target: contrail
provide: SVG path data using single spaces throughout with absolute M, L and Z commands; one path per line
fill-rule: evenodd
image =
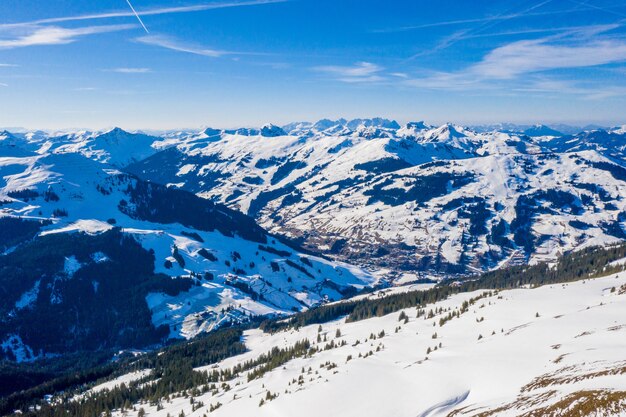
M 131 3 L 130 0 L 126 0 L 126 1 L 134 14 L 145 31 L 145 32 L 149 34 L 149 32 L 147 28 Z

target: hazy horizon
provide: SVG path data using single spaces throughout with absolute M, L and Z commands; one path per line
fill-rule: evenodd
M 337 121 L 341 119 L 347 120 L 380 118 L 395 121 L 402 126 L 412 122 L 421 122 L 434 127 L 450 124 L 461 126 L 468 128 L 504 125 L 511 125 L 520 127 L 544 125 L 558 130 L 557 127 L 584 128 L 590 126 L 602 128 L 618 128 L 624 126 L 626 122 L 616 122 L 612 123 L 592 122 L 585 123 L 577 121 L 565 122 L 558 121 L 552 122 L 533 121 L 523 122 L 498 121 L 492 122 L 461 123 L 453 120 L 431 121 L 418 118 L 408 119 L 401 119 L 390 117 L 377 116 L 359 117 L 340 117 L 326 117 L 310 120 L 294 120 L 281 123 L 269 120 L 261 123 L 244 123 L 240 125 L 230 125 L 204 124 L 193 126 L 184 126 L 157 128 L 149 126 L 128 126 L 122 125 L 90 126 L 70 126 L 48 127 L 8 126 L 0 125 L 0 131 L 8 131 L 14 133 L 19 133 L 40 131 L 50 133 L 68 131 L 105 131 L 117 128 L 128 131 L 137 132 L 147 132 L 198 131 L 209 128 L 226 130 L 242 128 L 259 128 L 269 124 L 281 127 L 296 123 L 315 123 L 321 120 L 328 120 Z

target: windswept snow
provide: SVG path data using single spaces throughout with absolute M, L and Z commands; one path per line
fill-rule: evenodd
M 60 233 L 75 232 L 75 231 L 88 233 L 89 234 L 98 234 L 106 231 L 112 229 L 113 226 L 103 221 L 95 220 L 91 219 L 87 220 L 81 219 L 64 227 L 56 228 L 49 229 L 42 232 L 41 236 L 49 234 Z

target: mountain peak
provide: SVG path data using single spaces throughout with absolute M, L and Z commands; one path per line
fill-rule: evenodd
M 373 118 L 363 119 L 353 119 L 346 123 L 346 125 L 349 129 L 354 130 L 358 129 L 360 126 L 369 127 L 376 127 L 396 130 L 401 127 L 396 121 L 378 117 Z
M 102 134 L 118 135 L 126 134 L 130 133 L 119 127 L 115 127 L 107 131 L 103 132 Z
M 4 139 L 13 138 L 15 137 L 12 133 L 5 129 L 5 130 L 0 131 L 0 137 Z
M 541 124 L 537 124 L 532 127 L 527 129 L 522 132 L 526 135 L 531 137 L 552 136 L 563 136 L 563 133 L 553 129 L 548 126 Z
M 626 124 L 621 126 L 613 129 L 611 129 L 611 133 L 620 134 L 626 134 Z
M 423 122 L 425 121 L 419 121 L 415 122 L 409 122 L 404 126 L 408 129 L 417 130 L 423 130 L 428 129 L 428 126 Z
M 222 131 L 222 130 L 209 127 L 207 127 L 201 131 L 201 134 L 203 134 L 207 136 L 207 137 L 211 137 L 221 135 Z
M 446 123 L 433 131 L 433 135 L 441 139 L 461 138 L 467 136 L 463 132 L 463 128 L 454 125 L 450 123 Z
M 276 125 L 270 123 L 263 125 L 260 131 L 261 136 L 267 137 L 271 137 L 286 136 L 287 134 L 282 128 Z
M 348 123 L 347 120 L 343 119 L 334 120 L 326 119 L 321 119 L 316 122 L 313 124 L 313 128 L 314 128 L 319 131 L 323 131 L 328 129 L 333 128 L 338 126 L 343 127 Z

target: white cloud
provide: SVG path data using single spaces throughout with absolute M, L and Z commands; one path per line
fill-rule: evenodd
M 192 54 L 210 57 L 220 57 L 224 55 L 233 54 L 235 53 L 231 52 L 219 50 L 204 47 L 180 41 L 171 37 L 160 35 L 148 35 L 134 39 L 137 41 L 145 44 L 157 46 L 176 51 L 190 53 Z
M 2 83 L 0 83 L 0 87 L 8 87 L 8 84 Z
M 319 71 L 333 74 L 346 77 L 362 77 L 371 75 L 378 72 L 382 71 L 383 68 L 375 64 L 367 62 L 359 62 L 352 66 L 320 66 L 313 68 L 318 71 Z
M 74 42 L 80 37 L 90 35 L 126 30 L 137 27 L 135 25 L 109 25 L 93 26 L 78 28 L 66 28 L 55 26 L 28 26 L 21 28 L 17 33 L 13 30 L 8 31 L 11 38 L 4 38 L 0 39 L 0 49 L 9 49 L 40 45 L 53 45 L 68 44 Z
M 13 67 L 18 67 L 18 65 L 5 63 L 0 63 L 0 67 L 6 67 L 4 68 Z
M 605 83 L 596 88 L 586 86 L 580 87 L 581 79 L 576 84 L 563 79 L 563 71 L 581 68 L 589 68 L 626 62 L 626 38 L 601 34 L 619 28 L 616 24 L 572 29 L 555 35 L 533 40 L 524 40 L 507 43 L 490 51 L 478 62 L 462 70 L 453 72 L 437 72 L 406 80 L 404 83 L 413 87 L 448 90 L 461 90 L 512 89 L 518 91 L 572 94 L 599 97 L 617 96 L 623 89 L 620 85 L 610 86 Z
M 381 74 L 384 70 L 384 68 L 376 64 L 368 62 L 358 62 L 351 66 L 319 66 L 312 68 L 316 71 L 325 73 L 333 76 L 336 80 L 348 83 L 371 83 L 384 81 L 386 79 Z
M 126 67 L 123 67 L 119 68 L 114 68 L 106 71 L 119 73 L 128 74 L 143 74 L 152 72 L 153 71 L 149 68 L 140 68 Z
M 543 40 L 523 41 L 515 42 L 493 50 L 479 63 L 468 70 L 483 78 L 509 79 L 527 73 L 557 69 L 589 67 L 625 61 L 626 57 L 626 41 L 615 39 L 605 39 L 570 45 L 562 44 L 549 44 Z

